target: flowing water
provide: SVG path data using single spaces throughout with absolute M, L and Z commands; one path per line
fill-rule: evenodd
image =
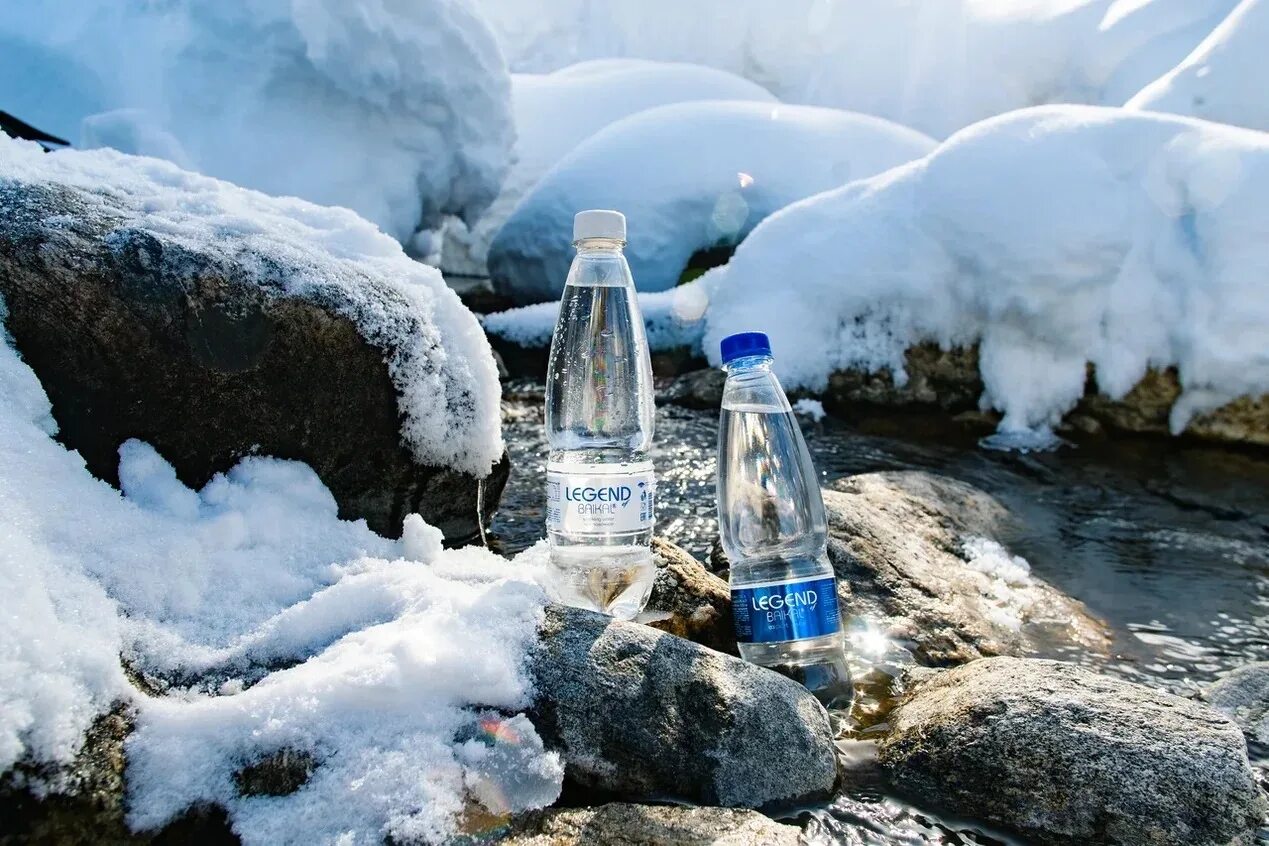
M 1028 560 L 1034 573 L 1082 602 L 1112 627 L 1115 642 L 1110 659 L 1088 655 L 1085 662 L 1103 671 L 1189 697 L 1223 672 L 1249 662 L 1269 660 L 1269 456 L 1156 439 L 1123 439 L 1029 455 L 982 450 L 963 430 L 924 432 L 911 420 L 900 422 L 892 434 L 875 425 L 866 431 L 829 418 L 818 423 L 801 419 L 812 457 L 826 484 L 849 474 L 886 470 L 926 470 L 961 479 L 997 497 L 1018 519 L 1002 543 Z M 714 487 L 717 412 L 658 407 L 653 457 L 658 473 L 658 532 L 704 559 L 716 534 Z M 887 795 L 883 785 L 863 780 L 827 807 L 805 811 L 799 818 L 812 842 L 860 844 L 980 844 L 1017 842 L 972 823 L 929 814 Z M 539 389 L 522 386 L 505 405 L 504 432 L 513 464 L 512 476 L 490 531 L 495 544 L 511 554 L 543 537 L 542 497 L 545 457 Z M 873 643 L 860 658 L 859 677 L 894 672 L 905 659 L 892 645 Z M 845 738 L 840 745 L 844 761 L 868 757 L 869 743 Z M 1266 750 L 1253 749 L 1254 764 L 1269 771 Z M 1269 831 L 1258 841 L 1269 845 Z

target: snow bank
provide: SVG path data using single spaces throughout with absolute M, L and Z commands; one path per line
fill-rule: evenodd
M 219 802 L 229 810 L 235 830 L 247 844 L 288 841 L 380 843 L 384 836 L 437 842 L 453 835 L 463 810 L 479 804 L 495 815 L 549 804 L 558 794 L 563 768 L 521 713 L 531 695 L 522 665 L 541 617 L 544 598 L 534 579 L 543 564 L 540 550 L 509 562 L 481 549 L 441 551 L 438 534 L 413 517 L 401 542 L 376 537 L 364 524 L 338 521 L 334 500 L 307 467 L 292 462 L 254 457 L 195 492 L 179 484 L 171 467 L 149 447 L 134 440 L 121 449 L 122 493 L 89 476 L 81 459 L 52 440 L 49 404 L 34 376 L 7 343 L 0 343 L 0 566 L 0 773 L 20 760 L 65 764 L 73 757 L 92 718 L 120 700 L 137 708 L 137 729 L 128 746 L 129 807 L 134 825 L 157 826 L 195 801 Z M 317 765 L 307 785 L 288 797 L 240 797 L 233 772 L 283 748 L 308 755 Z M 120 653 L 142 674 L 193 684 L 164 698 L 144 698 L 123 678 Z
M 1269 3 L 1262 0 L 1244 0 L 1192 53 L 1173 69 L 1143 89 L 1127 103 L 1127 107 L 1189 115 L 1215 121 L 1269 131 L 1269 100 L 1265 93 L 1269 85 Z
M 1041 103 L 1072 102 L 1117 105 L 1186 56 L 1235 4 L 1236 0 L 945 0 L 936 3 L 865 0 L 835 3 L 824 0 L 699 0 L 693 3 L 664 0 L 478 0 L 515 71 L 547 71 L 589 58 L 617 56 L 695 62 L 740 74 L 768 88 L 785 102 L 824 105 L 877 115 L 940 137 L 993 114 Z
M 733 331 L 761 329 L 771 334 L 780 379 L 792 386 L 821 390 L 834 369 L 890 369 L 903 382 L 904 349 L 926 339 L 947 346 L 979 343 L 984 405 L 1003 411 L 1002 433 L 1051 427 L 1084 393 L 1086 363 L 1095 364 L 1099 389 L 1120 398 L 1153 366 L 1177 365 L 1183 393 L 1172 410 L 1171 427 L 1180 432 L 1193 415 L 1242 395 L 1269 392 L 1269 350 L 1263 342 L 1269 321 L 1269 244 L 1263 235 L 1269 230 L 1269 135 L 1194 120 L 1089 107 L 1041 107 L 991 119 L 956 135 L 926 159 L 803 201 L 769 218 L 741 244 L 731 262 L 699 280 L 709 296 L 704 350 L 716 362 L 719 339 Z
M 928 152 L 934 142 L 918 133 L 875 118 L 828 109 L 747 102 L 702 101 L 653 108 L 609 125 L 564 156 L 518 205 L 491 245 L 488 264 L 495 288 L 520 303 L 541 302 L 559 297 L 572 256 L 571 238 L 573 213 L 586 208 L 616 208 L 626 215 L 629 238 L 626 254 L 639 290 L 658 291 L 673 287 L 692 254 L 701 249 L 737 243 L 765 216 L 795 200 L 889 168 Z
M 5 4 L 0 13 L 0 103 L 30 123 L 73 141 L 116 146 L 126 152 L 165 157 L 190 168 L 275 195 L 295 195 L 318 203 L 350 207 L 404 242 L 419 229 L 436 229 L 444 213 L 472 218 L 495 197 L 513 138 L 507 71 L 491 32 L 466 0 L 433 0 L 388 4 L 359 0 L 230 0 L 213 3 L 117 3 L 110 0 L 60 0 L 51 4 Z
M 556 162 L 585 139 L 616 120 L 656 106 L 695 100 L 747 100 L 772 102 L 775 98 L 762 87 L 730 73 L 697 65 L 620 59 L 583 62 L 550 74 L 517 74 L 512 76 L 512 102 L 517 135 L 512 164 L 496 201 L 469 231 L 460 223 L 447 228 L 443 260 L 445 270 L 483 276 L 489 243 L 517 203 Z
M 103 229 L 138 227 L 211 256 L 223 256 L 226 264 L 254 269 L 263 292 L 277 291 L 313 299 L 350 319 L 369 343 L 383 350 L 399 397 L 403 438 L 423 465 L 454 468 L 483 478 L 502 454 L 497 370 L 479 324 L 434 270 L 409 259 L 397 243 L 348 210 L 316 206 L 301 200 L 271 197 L 184 171 L 156 159 L 127 156 L 109 150 L 42 152 L 36 144 L 11 141 L 0 134 L 0 186 L 65 185 L 105 198 L 97 207 L 86 201 L 79 214 L 99 219 Z M 129 219 L 119 219 L 119 205 L 136 213 Z

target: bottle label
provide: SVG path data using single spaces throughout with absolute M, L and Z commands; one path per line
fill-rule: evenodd
M 626 533 L 651 529 L 654 522 L 655 477 L 652 462 L 640 462 L 626 465 L 547 465 L 547 524 L 550 531 L 576 535 Z
M 741 643 L 763 643 L 802 640 L 837 633 L 841 628 L 835 579 L 832 575 L 810 579 L 765 583 L 731 590 L 734 623 L 737 639 Z

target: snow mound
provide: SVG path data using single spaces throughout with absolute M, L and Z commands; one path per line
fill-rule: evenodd
M 716 362 L 718 340 L 734 331 L 761 329 L 771 335 L 779 376 L 789 386 L 821 391 L 835 369 L 889 369 L 902 385 L 905 348 L 925 340 L 949 347 L 979 343 L 984 404 L 1004 412 L 1002 432 L 1046 429 L 1084 394 L 1087 362 L 1095 365 L 1099 390 L 1120 399 L 1153 367 L 1176 365 L 1183 392 L 1172 409 L 1171 426 L 1179 433 L 1193 415 L 1243 395 L 1269 392 L 1269 350 L 1263 342 L 1269 321 L 1269 285 L 1268 135 L 1194 120 L 1075 105 L 1025 110 L 981 123 L 958 134 L 925 159 L 795 204 L 767 219 L 741 244 L 730 263 L 698 280 L 709 298 L 704 350 Z
M 0 14 L 0 103 L 28 122 L 73 141 L 116 146 L 125 152 L 165 157 L 192 169 L 269 193 L 351 208 L 403 242 L 420 229 L 436 229 L 445 213 L 473 219 L 496 195 L 513 138 L 509 100 L 509 75 L 491 31 L 467 0 L 431 0 L 388 4 L 359 0 L 229 0 L 213 3 L 63 2 L 52 5 L 6 4 Z
M 89 475 L 79 456 L 53 441 L 49 404 L 33 374 L 6 342 L 0 342 L 0 556 L 0 773 L 21 761 L 62 764 L 72 760 L 93 717 L 121 701 L 136 709 L 138 727 L 127 748 L 131 823 L 155 827 L 199 800 L 221 803 L 229 810 L 235 830 L 247 844 L 288 841 L 380 843 L 384 836 L 438 842 L 454 835 L 465 808 L 499 814 L 547 805 L 557 797 L 563 768 L 521 712 L 531 697 L 523 662 L 541 618 L 544 598 L 536 580 L 544 557 L 539 549 L 510 562 L 481 549 L 444 551 L 417 517 L 401 542 L 376 537 L 363 523 L 337 520 L 333 498 L 303 464 L 253 457 L 196 492 L 179 484 L 171 467 L 147 445 L 132 441 L 121 450 L 122 493 Z M 306 785 L 287 797 L 241 797 L 233 773 L 283 749 L 307 756 L 316 766 Z M 142 675 L 189 684 L 161 698 L 144 697 L 125 680 L 120 654 Z
M 693 3 L 663 0 L 478 0 L 515 71 L 547 71 L 589 58 L 622 57 L 696 62 L 746 76 L 788 102 L 829 106 L 877 115 L 940 137 L 988 116 L 1040 103 L 1067 102 L 1117 105 L 1185 57 L 1235 5 L 1236 0 L 946 0 L 935 2 L 860 1 L 832 3 L 825 0 L 699 0 Z
M 918 133 L 875 118 L 830 109 L 749 102 L 703 101 L 662 106 L 625 118 L 596 133 L 559 161 L 518 205 L 491 245 L 488 264 L 495 288 L 522 304 L 558 298 L 572 257 L 571 237 L 573 213 L 586 208 L 615 208 L 625 213 L 629 238 L 626 254 L 639 290 L 660 291 L 673 287 L 695 251 L 739 242 L 762 218 L 795 200 L 889 168 L 927 153 L 934 143 Z
M 187 172 L 161 160 L 123 155 L 110 150 L 42 152 L 36 144 L 12 141 L 0 134 L 0 187 L 65 186 L 84 192 L 80 215 L 98 220 L 104 231 L 133 227 L 257 272 L 261 289 L 312 299 L 350 319 L 369 343 L 383 350 L 399 397 L 403 438 L 422 465 L 451 467 L 482 478 L 503 454 L 500 426 L 500 387 L 491 351 L 477 321 L 435 271 L 408 258 L 397 243 L 348 210 L 320 207 L 298 199 L 272 197 Z M 120 220 L 121 206 L 131 214 Z M 55 218 L 41 225 L 57 226 Z
M 773 102 L 775 98 L 761 87 L 738 76 L 699 65 L 632 60 L 598 60 L 576 64 L 551 74 L 517 74 L 512 76 L 512 102 L 517 135 L 512 164 L 498 198 L 469 231 L 459 222 L 447 228 L 442 262 L 447 271 L 459 271 L 471 275 L 484 275 L 488 245 L 517 203 L 558 160 L 584 140 L 614 121 L 655 106 L 695 100 L 747 100 Z
M 1269 80 L 1269 3 L 1263 0 L 1244 0 L 1183 62 L 1136 94 L 1126 105 L 1130 108 L 1176 113 L 1263 130 L 1269 130 L 1269 99 L 1265 95 Z

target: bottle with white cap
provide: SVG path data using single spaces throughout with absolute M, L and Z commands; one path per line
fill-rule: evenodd
M 853 692 L 842 630 L 835 574 L 827 555 L 827 521 L 818 479 L 798 423 L 772 367 L 773 361 L 769 338 L 759 331 L 727 335 L 721 342 L 722 361 L 727 374 L 721 405 L 717 478 L 717 504 L 721 544 L 730 562 L 730 582 L 734 622 L 740 655 L 748 661 L 777 670 L 804 684 L 829 707 L 849 708 Z
M 577 213 L 574 222 L 574 242 L 577 252 L 568 275 L 552 342 L 547 376 L 545 421 L 549 453 L 547 468 L 547 526 L 554 591 L 559 601 L 629 619 L 644 609 L 656 572 L 649 544 L 653 533 L 655 480 L 649 453 L 653 434 L 654 410 L 650 356 L 631 274 L 623 253 L 626 234 L 624 216 L 617 211 L 593 210 Z

